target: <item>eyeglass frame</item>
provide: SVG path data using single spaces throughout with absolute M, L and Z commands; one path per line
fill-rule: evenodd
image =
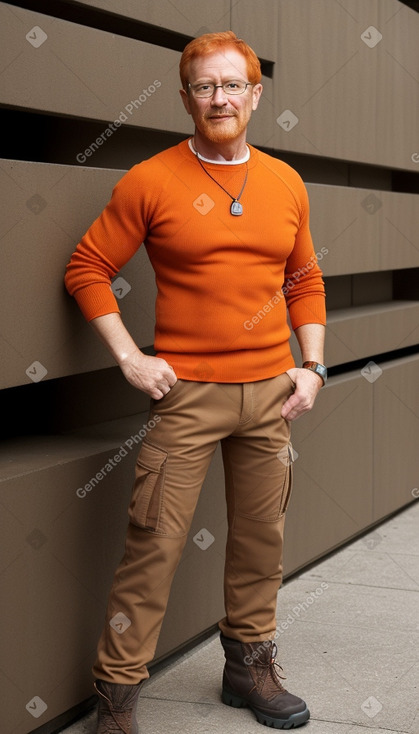
M 188 90 L 191 90 L 194 98 L 198 99 L 202 98 L 207 99 L 213 97 L 215 93 L 217 88 L 222 88 L 224 92 L 227 96 L 238 96 L 244 94 L 247 90 L 247 86 L 255 86 L 255 83 L 247 82 L 237 79 L 231 79 L 219 85 L 217 85 L 211 82 L 203 82 L 200 84 L 207 84 L 213 87 L 212 93 L 207 95 L 202 96 L 196 96 L 194 93 L 194 86 L 198 86 L 188 83 Z M 245 84 L 245 86 L 243 90 L 239 92 L 227 92 L 224 88 L 224 86 L 232 82 L 241 82 Z

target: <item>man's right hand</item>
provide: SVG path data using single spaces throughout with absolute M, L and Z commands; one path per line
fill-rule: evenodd
M 142 390 L 152 398 L 158 400 L 168 393 L 177 380 L 174 370 L 165 360 L 157 357 L 146 355 L 140 350 L 122 322 L 120 314 L 112 312 L 98 317 L 89 322 L 92 327 L 113 356 L 128 382 L 136 388 Z
M 139 350 L 133 355 L 131 354 L 118 362 L 125 377 L 131 385 L 143 391 L 152 398 L 158 400 L 168 393 L 173 385 L 177 382 L 177 378 L 173 368 L 163 359 L 153 356 L 145 355 Z

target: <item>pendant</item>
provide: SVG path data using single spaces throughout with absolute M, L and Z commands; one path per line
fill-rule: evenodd
M 235 200 L 231 203 L 230 211 L 233 216 L 239 216 L 243 214 L 243 209 L 242 205 L 239 201 Z

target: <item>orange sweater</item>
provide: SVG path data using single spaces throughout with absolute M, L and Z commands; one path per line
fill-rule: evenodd
M 249 146 L 248 179 L 241 199 L 243 216 L 232 216 L 230 210 L 231 198 L 202 169 L 186 140 L 132 167 L 115 186 L 110 201 L 80 241 L 67 266 L 65 280 L 67 291 L 74 296 L 87 321 L 120 309 L 110 287 L 111 280 L 144 242 L 155 273 L 157 289 L 154 349 L 157 355 L 167 360 L 180 379 L 217 382 L 246 382 L 270 378 L 294 366 L 289 344 L 290 331 L 287 320 L 287 308 L 293 329 L 307 323 L 325 323 L 325 303 L 324 284 L 310 235 L 308 198 L 304 183 L 296 171 L 283 162 Z M 231 165 L 204 163 L 205 168 L 233 196 L 237 196 L 244 181 L 246 164 Z

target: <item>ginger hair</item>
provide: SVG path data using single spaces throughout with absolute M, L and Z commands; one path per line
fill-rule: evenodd
M 233 31 L 207 33 L 196 38 L 189 42 L 184 49 L 180 60 L 179 69 L 182 86 L 187 91 L 188 81 L 188 70 L 190 62 L 197 57 L 205 56 L 224 49 L 231 48 L 236 50 L 242 54 L 246 59 L 248 80 L 253 84 L 258 84 L 261 80 L 261 67 L 259 59 L 251 47 L 243 40 L 238 38 Z

